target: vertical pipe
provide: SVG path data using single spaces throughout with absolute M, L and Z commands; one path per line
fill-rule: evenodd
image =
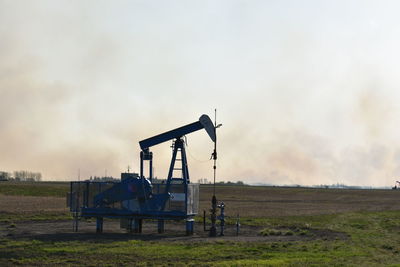
M 211 226 L 209 236 L 214 237 L 216 236 L 216 218 L 217 200 L 215 194 L 216 173 L 217 150 L 217 143 L 216 126 L 217 128 L 216 121 L 216 108 L 215 111 L 215 123 L 214 127 L 215 135 L 214 150 L 212 156 L 214 161 L 213 170 L 213 195 L 212 200 L 211 219 Z
M 206 212 L 207 211 L 203 210 L 203 227 L 204 231 L 208 231 L 206 229 Z
M 139 233 L 139 226 L 138 219 L 133 219 L 133 232 L 135 233 Z
M 128 229 L 129 233 L 135 232 L 134 231 L 133 225 L 134 227 L 133 223 L 133 219 L 131 218 L 129 218 L 128 221 Z
M 70 182 L 70 195 L 69 204 L 70 210 L 73 210 L 72 200 L 73 196 L 73 182 Z
M 215 237 L 217 232 L 216 227 L 216 220 L 217 200 L 215 195 L 213 195 L 212 200 L 211 218 L 211 225 L 209 235 L 211 237 Z
M 103 217 L 97 217 L 96 222 L 96 233 L 102 233 L 103 231 Z
M 238 237 L 240 230 L 240 218 L 239 214 L 237 214 L 236 229 L 236 234 Z
M 141 219 L 134 219 L 134 223 L 133 232 L 138 233 L 142 233 L 142 224 L 143 220 Z
M 80 194 L 81 186 L 79 181 L 78 185 L 78 189 L 76 193 L 75 208 L 75 214 L 74 212 L 75 218 L 75 228 L 77 232 L 78 230 L 78 224 L 80 208 L 81 208 L 80 203 Z
M 144 159 L 144 153 L 142 150 L 140 153 L 140 178 L 143 179 L 144 177 L 143 170 L 144 172 L 143 168 L 144 162 L 143 163 Z
M 75 214 L 74 224 L 74 228 L 75 232 L 78 232 L 78 228 L 79 218 L 77 214 Z
M 138 222 L 139 220 L 138 224 L 139 222 L 138 226 L 139 224 L 139 233 L 142 233 L 142 229 L 143 219 L 139 219 Z
M 214 128 L 215 136 L 214 149 L 213 156 L 214 164 L 213 168 L 214 172 L 213 179 L 213 196 L 215 196 L 215 192 L 216 174 L 216 170 L 217 152 L 217 136 L 216 132 L 217 126 L 217 111 L 215 108 L 215 117 Z
M 159 221 L 158 219 L 158 233 L 164 233 L 165 225 L 165 224 L 164 220 L 160 219 Z
M 152 158 L 152 154 L 150 155 L 149 168 L 149 178 L 151 183 L 152 183 L 153 177 L 153 165 Z
M 89 182 L 86 182 L 86 192 L 85 201 L 85 205 L 83 206 L 88 207 L 89 207 Z
M 219 206 L 221 212 L 220 215 L 219 220 L 220 218 L 220 236 L 224 236 L 225 222 L 225 215 L 224 210 L 225 206 L 223 202 L 221 202 L 221 204 Z

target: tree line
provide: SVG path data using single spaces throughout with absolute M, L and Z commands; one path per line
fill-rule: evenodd
M 7 180 L 16 181 L 24 181 L 37 182 L 42 180 L 42 174 L 39 172 L 35 172 L 23 170 L 19 171 L 15 171 L 12 173 L 7 172 L 3 171 L 0 171 L 0 181 L 9 181 Z

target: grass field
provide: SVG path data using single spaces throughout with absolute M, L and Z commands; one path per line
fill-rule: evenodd
M 78 265 L 99 266 L 129 265 L 158 266 L 162 265 L 223 266 L 269 266 L 400 266 L 400 210 L 398 206 L 400 191 L 390 190 L 349 190 L 232 186 L 217 186 L 217 198 L 225 202 L 227 215 L 233 217 L 240 213 L 242 225 L 258 229 L 260 236 L 256 241 L 246 241 L 246 239 L 226 239 L 220 238 L 195 240 L 188 239 L 173 241 L 158 239 L 145 240 L 135 235 L 124 234 L 114 235 L 89 235 L 83 232 L 78 234 L 66 233 L 63 239 L 54 239 L 51 235 L 41 234 L 34 237 L 23 231 L 24 227 L 43 228 L 39 222 L 44 221 L 49 225 L 70 218 L 65 205 L 65 194 L 69 188 L 67 183 L 0 183 L 0 266 L 17 265 L 35 266 L 54 265 Z M 200 210 L 208 209 L 212 188 L 204 185 L 200 191 Z M 331 233 L 328 235 L 314 236 L 317 231 Z M 52 232 L 49 229 L 40 229 L 40 233 Z

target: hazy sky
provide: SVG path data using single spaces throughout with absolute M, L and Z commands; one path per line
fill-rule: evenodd
M 329 184 L 338 182 L 354 185 L 389 186 L 400 176 L 400 30 L 399 1 L 147 1 L 0 1 L 0 170 L 11 171 L 23 169 L 42 172 L 45 179 L 75 180 L 79 169 L 82 177 L 107 175 L 117 176 L 130 165 L 132 170 L 139 171 L 139 140 L 195 121 L 204 113 L 212 115 L 214 108 L 218 108 L 218 120 L 224 125 L 219 130 L 218 180 L 226 180 L 280 184 Z M 188 135 L 189 168 L 192 180 L 212 176 L 212 162 L 208 162 L 213 146 L 204 130 Z M 169 142 L 154 148 L 156 177 L 166 177 L 171 152 Z

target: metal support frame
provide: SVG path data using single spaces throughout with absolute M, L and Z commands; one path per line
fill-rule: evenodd
M 188 167 L 186 154 L 184 141 L 180 138 L 177 138 L 174 142 L 171 162 L 167 179 L 166 193 L 170 192 L 171 185 L 173 180 L 181 179 L 183 184 L 186 185 L 185 188 L 185 194 L 187 191 L 187 184 L 189 184 L 190 183 Z M 175 165 L 177 160 L 182 161 L 181 162 L 181 172 L 182 170 L 181 178 L 173 178 L 174 170 L 176 170 Z M 181 158 L 177 159 L 177 153 L 180 151 Z
M 185 147 L 185 141 L 180 137 L 174 140 L 172 157 L 168 174 L 165 191 L 165 194 L 168 194 L 171 190 L 171 186 L 173 181 L 181 181 L 184 187 L 185 199 L 185 209 L 187 213 L 188 207 L 187 205 L 188 201 L 187 197 L 188 189 L 188 185 L 190 181 L 188 166 Z M 174 177 L 174 170 L 181 170 L 181 178 Z M 176 161 L 181 161 L 181 169 L 176 169 L 175 167 Z M 180 152 L 181 159 L 177 159 L 178 152 Z M 163 206 L 163 210 L 165 208 L 166 201 Z
M 152 162 L 153 158 L 153 153 L 149 151 L 148 147 L 147 149 L 144 150 L 140 152 L 140 178 L 144 179 L 145 178 L 144 173 L 144 161 L 149 161 L 149 178 L 150 182 L 152 182 L 153 176 L 153 166 Z

